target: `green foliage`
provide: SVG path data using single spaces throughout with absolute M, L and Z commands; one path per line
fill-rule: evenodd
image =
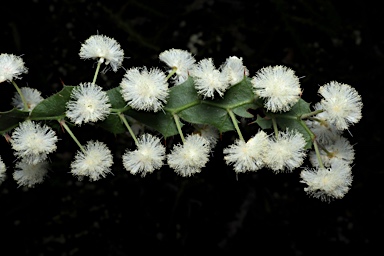
M 18 123 L 22 121 L 28 117 L 28 112 L 22 111 L 14 108 L 12 110 L 4 112 L 0 112 L 0 133 L 3 134 L 9 131 L 18 125 Z
M 278 125 L 283 131 L 287 128 L 291 129 L 295 129 L 301 133 L 302 133 L 307 143 L 306 147 L 307 149 L 312 147 L 312 141 L 311 136 L 303 126 L 303 122 L 300 118 L 302 115 L 307 114 L 311 112 L 310 108 L 310 104 L 306 102 L 302 99 L 300 99 L 291 109 L 291 110 L 283 114 L 277 116 L 276 119 Z
M 246 118 L 254 118 L 253 114 L 248 111 L 251 109 L 256 110 L 262 106 L 262 101 L 253 92 L 251 83 L 249 77 L 245 77 L 242 81 L 228 89 L 222 97 L 211 100 L 202 98 L 197 92 L 192 77 L 189 77 L 185 82 L 170 88 L 169 95 L 167 102 L 162 111 L 155 113 L 135 110 L 127 105 L 120 92 L 120 87 L 116 87 L 111 89 L 106 92 L 109 98 L 112 108 L 111 114 L 104 120 L 95 124 L 114 134 L 118 134 L 126 132 L 126 128 L 118 115 L 120 113 L 127 115 L 150 128 L 157 131 L 165 138 L 179 134 L 176 126 L 173 115 L 178 115 L 180 120 L 193 124 L 207 124 L 217 128 L 220 133 L 230 131 L 235 129 L 228 112 L 231 111 L 239 117 Z M 30 113 L 16 109 L 6 112 L 0 112 L 0 132 L 4 133 L 16 127 L 18 123 L 26 119 L 35 120 L 57 120 L 65 118 L 66 104 L 70 100 L 72 91 L 75 86 L 64 86 L 62 90 L 40 102 Z M 266 112 L 263 118 L 259 114 L 253 124 L 257 124 L 262 129 L 270 129 L 272 126 L 271 118 L 275 118 L 278 125 L 281 129 L 296 129 L 303 134 L 307 142 L 307 148 L 312 146 L 311 136 L 303 126 L 300 117 L 310 112 L 310 105 L 301 98 L 296 105 L 295 104 L 289 112 L 279 114 Z
M 64 86 L 61 91 L 45 99 L 35 106 L 31 113 L 29 118 L 33 120 L 48 120 L 61 119 L 65 117 L 66 107 L 66 103 L 70 100 L 70 96 L 74 86 Z

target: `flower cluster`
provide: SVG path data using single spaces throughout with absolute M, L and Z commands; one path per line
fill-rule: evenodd
M 315 104 L 315 109 L 318 113 L 309 118 L 306 122 L 309 127 L 317 138 L 317 142 L 322 149 L 319 154 L 313 150 L 309 153 L 309 158 L 311 163 L 314 168 L 307 168 L 301 172 L 301 182 L 309 185 L 304 189 L 308 194 L 324 201 L 329 201 L 335 198 L 341 198 L 349 191 L 353 177 L 351 169 L 355 154 L 353 147 L 343 133 L 349 126 L 359 122 L 362 117 L 362 105 L 361 97 L 354 88 L 349 85 L 340 83 L 335 81 L 332 81 L 319 88 L 318 92 L 322 97 L 321 101 Z
M 263 67 L 250 76 L 250 70 L 244 65 L 242 57 L 230 56 L 220 65 L 215 65 L 213 59 L 209 57 L 197 61 L 190 52 L 180 49 L 171 49 L 161 52 L 158 57 L 165 65 L 165 71 L 160 67 L 131 67 L 126 69 L 121 81 L 113 88 L 106 91 L 101 83 L 96 84 L 100 68 L 103 63 L 115 72 L 123 65 L 124 51 L 115 39 L 102 35 L 93 35 L 80 45 L 80 59 L 97 59 L 97 65 L 92 81 L 81 81 L 75 86 L 64 86 L 61 92 L 45 99 L 37 89 L 26 87 L 19 88 L 15 80 L 28 71 L 21 58 L 11 54 L 0 54 L 0 82 L 8 81 L 17 89 L 11 104 L 15 109 L 0 114 L 0 131 L 10 143 L 17 161 L 12 176 L 19 186 L 33 187 L 45 179 L 49 170 L 48 155 L 55 152 L 58 139 L 55 132 L 49 124 L 56 121 L 79 147 L 70 166 L 70 173 L 79 180 L 88 177 L 90 181 L 96 181 L 112 173 L 115 160 L 119 160 L 123 168 L 132 175 L 147 176 L 166 165 L 181 177 L 189 177 L 200 173 L 206 166 L 223 132 L 235 131 L 237 135 L 232 144 L 223 147 L 224 162 L 238 174 L 268 169 L 275 174 L 293 172 L 304 164 L 306 159 L 311 166 L 305 166 L 300 173 L 300 182 L 305 185 L 304 190 L 308 195 L 327 202 L 344 197 L 352 183 L 352 166 L 355 154 L 353 147 L 343 134 L 350 126 L 359 122 L 362 117 L 361 111 L 363 106 L 361 97 L 355 89 L 349 85 L 333 81 L 319 87 L 318 92 L 322 99 L 312 106 L 303 100 L 300 79 L 291 68 L 281 65 Z M 99 126 L 115 134 L 126 134 L 134 143 L 126 148 L 123 156 L 114 156 L 107 143 L 95 139 L 82 143 L 71 130 L 72 126 L 84 127 L 83 125 Z M 255 133 L 243 136 L 241 124 L 256 126 Z M 6 165 L 0 156 L 0 183 L 6 179 Z M 165 139 L 179 134 L 180 140 L 169 146 L 165 145 Z M 262 114 L 256 117 L 247 110 L 259 109 Z M 189 129 L 183 127 L 184 123 L 190 123 Z
M 47 159 L 48 155 L 56 150 L 56 143 L 58 139 L 55 132 L 48 126 L 44 125 L 28 120 L 26 120 L 13 130 L 10 140 L 15 156 L 19 158 L 19 160 L 16 164 L 13 176 L 19 185 L 27 185 L 28 187 L 32 187 L 36 184 L 41 183 L 47 173 L 48 169 Z

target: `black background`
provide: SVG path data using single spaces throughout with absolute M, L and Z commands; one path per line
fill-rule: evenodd
M 363 119 L 346 133 L 356 152 L 353 170 L 354 180 L 351 189 L 343 199 L 327 203 L 307 196 L 299 179 L 299 169 L 292 173 L 275 175 L 270 170 L 261 170 L 256 173 L 236 176 L 231 168 L 223 163 L 221 149 L 231 143 L 233 133 L 225 134 L 212 155 L 212 159 L 202 172 L 190 178 L 181 178 L 165 167 L 155 173 L 142 178 L 131 175 L 123 169 L 119 160 L 124 149 L 130 145 L 130 139 L 124 135 L 112 136 L 89 126 L 74 130 L 82 141 L 97 138 L 107 143 L 114 153 L 116 159 L 112 175 L 96 182 L 78 181 L 69 172 L 69 166 L 77 147 L 68 135 L 61 133 L 57 153 L 51 156 L 52 170 L 46 181 L 32 189 L 18 188 L 11 175 L 14 162 L 12 150 L 5 140 L 0 141 L 1 156 L 8 168 L 7 179 L 0 185 L 0 226 L 2 255 L 121 255 L 163 252 L 174 255 L 193 255 L 204 252 L 212 252 L 221 255 L 245 254 L 264 255 L 278 253 L 286 255 L 369 255 L 382 249 L 384 223 L 382 149 L 381 109 L 383 100 L 383 11 L 378 5 L 381 1 L 287 1 L 279 0 L 257 1 L 203 0 L 175 1 L 36 1 L 8 1 L 1 6 L 0 27 L 0 52 L 21 55 L 30 71 L 17 84 L 39 89 L 45 98 L 60 90 L 62 83 L 73 85 L 92 80 L 95 62 L 80 60 L 78 54 L 81 44 L 90 36 L 98 33 L 112 37 L 120 43 L 125 53 L 124 68 L 136 66 L 165 67 L 158 59 L 159 53 L 172 47 L 193 51 L 197 60 L 211 56 L 218 67 L 228 56 L 241 56 L 252 77 L 264 65 L 285 65 L 291 67 L 301 79 L 304 101 L 318 102 L 317 88 L 332 80 L 352 85 L 361 94 L 363 101 Z M 117 86 L 123 77 L 124 69 L 99 75 L 98 83 L 107 89 Z M 9 110 L 14 87 L 7 83 L 1 83 L 1 111 Z M 191 45 L 191 37 L 196 37 L 204 43 Z

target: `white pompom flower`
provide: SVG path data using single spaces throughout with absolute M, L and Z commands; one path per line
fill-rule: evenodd
M 287 67 L 280 65 L 276 66 L 270 66 L 262 68 L 258 71 L 251 81 L 254 89 L 255 94 L 265 100 L 265 107 L 270 111 L 275 112 L 286 111 L 290 110 L 293 105 L 297 103 L 300 98 L 301 91 L 299 82 L 299 78 L 295 75 L 293 70 Z
M 264 131 L 259 131 L 257 134 L 246 142 L 243 140 L 237 139 L 234 144 L 224 149 L 224 159 L 228 165 L 233 165 L 234 169 L 236 173 L 243 173 L 249 171 L 256 171 L 264 167 L 265 163 L 264 159 L 266 151 L 268 147 L 268 136 Z
M 1 157 L 0 155 L 0 184 L 5 180 L 6 176 L 6 166 Z
M 313 119 L 307 120 L 305 120 L 305 122 L 308 127 L 315 135 L 318 142 L 323 144 L 327 144 L 334 141 L 334 139 L 341 135 L 342 131 L 338 130 L 335 125 L 329 122 L 328 112 L 322 112 L 313 116 Z M 314 110 L 316 111 L 318 110 L 322 110 L 322 107 L 320 103 L 316 103 L 314 106 Z
M 36 89 L 28 87 L 21 87 L 20 90 L 24 97 L 26 101 L 28 108 L 29 111 L 32 111 L 37 104 L 38 104 L 45 99 L 41 96 L 41 92 Z M 21 98 L 20 94 L 16 93 L 12 99 L 12 104 L 15 108 L 22 109 L 24 108 L 24 104 Z
M 322 148 L 325 148 L 327 152 L 323 150 L 320 151 L 320 155 L 322 162 L 325 167 L 330 167 L 333 163 L 338 161 L 342 161 L 350 165 L 351 165 L 354 159 L 355 153 L 353 147 L 350 143 L 347 138 L 340 136 L 336 136 L 332 141 L 330 141 L 326 144 L 322 144 Z M 315 151 L 311 151 L 309 155 L 309 160 L 313 166 L 319 167 L 319 162 Z
M 56 143 L 58 139 L 55 132 L 47 125 L 41 125 L 33 121 L 28 120 L 19 124 L 19 126 L 15 128 L 11 136 L 11 141 L 12 147 L 15 151 L 15 155 L 24 159 L 27 164 L 36 164 L 46 159 L 48 154 L 53 152 L 57 149 Z
M 328 121 L 335 125 L 339 130 L 344 130 L 348 128 L 352 124 L 359 122 L 362 117 L 362 112 L 361 114 L 363 103 L 362 105 L 361 97 L 355 89 L 349 85 L 340 83 L 335 81 L 332 81 L 320 87 L 318 91 L 323 98 L 320 103 L 322 108 L 327 112 L 328 116 Z
M 141 69 L 135 67 L 130 69 L 125 73 L 124 77 L 120 83 L 121 93 L 124 99 L 133 109 L 157 112 L 166 104 L 169 91 L 168 84 L 164 72 L 157 68 L 153 68 L 149 70 L 145 67 Z
M 81 46 L 79 54 L 80 58 L 85 59 L 93 59 L 98 58 L 101 63 L 105 62 L 105 65 L 110 65 L 113 71 L 115 72 L 121 67 L 124 57 L 124 52 L 121 48 L 120 44 L 114 39 L 104 35 L 93 35 L 87 39 Z
M 176 77 L 173 79 L 176 85 L 181 83 L 187 80 L 189 75 L 189 73 L 188 72 L 196 61 L 194 57 L 193 57 L 191 53 L 185 50 L 177 49 L 172 49 L 164 51 L 158 56 L 160 60 L 167 64 L 167 66 L 171 68 L 168 72 L 172 72 L 175 68 L 176 70 Z
M 214 65 L 212 58 L 207 58 L 201 60 L 191 68 L 190 74 L 193 78 L 195 83 L 195 87 L 197 90 L 197 92 L 205 98 L 214 98 L 216 92 L 221 98 L 224 93 L 229 86 L 228 80 L 225 74 L 224 74 L 217 69 Z
M 111 152 L 107 146 L 103 143 L 98 141 L 94 141 L 90 140 L 84 147 L 84 152 L 79 150 L 75 156 L 74 160 L 71 164 L 71 172 L 75 177 L 76 175 L 80 181 L 86 176 L 92 181 L 98 180 L 102 177 L 111 172 L 111 167 L 113 163 L 113 157 Z
M 136 174 L 140 173 L 143 178 L 146 174 L 151 173 L 155 170 L 160 168 L 163 164 L 163 160 L 165 159 L 165 153 L 166 149 L 161 143 L 160 139 L 150 134 L 143 134 L 138 140 L 137 150 L 131 151 L 127 150 L 122 157 L 123 163 L 124 168 L 132 174 Z
M 209 159 L 209 154 L 210 150 L 209 141 L 203 137 L 197 134 L 191 134 L 186 137 L 184 144 L 178 144 L 174 146 L 171 153 L 167 155 L 167 161 L 169 166 L 179 175 L 184 177 L 188 177 L 201 172 L 201 169 L 205 166 Z
M 11 54 L 2 53 L 1 55 L 0 53 L 0 83 L 4 82 L 5 81 L 11 82 L 16 79 L 20 79 L 20 76 L 23 74 L 28 73 L 28 69 L 25 67 L 23 59 L 21 57 Z
M 24 158 L 22 160 L 16 163 L 15 168 L 13 175 L 14 180 L 16 181 L 19 186 L 25 186 L 31 188 L 35 187 L 35 185 L 42 183 L 46 177 L 49 170 L 49 165 L 47 161 L 44 161 L 33 164 L 26 162 Z
M 300 175 L 301 179 L 300 182 L 306 184 L 307 186 L 304 190 L 307 194 L 313 197 L 321 199 L 322 201 L 329 202 L 333 199 L 339 199 L 343 198 L 350 188 L 353 178 L 350 166 L 347 164 L 342 162 L 338 162 L 333 164 L 330 168 L 323 168 L 315 169 L 307 168 L 301 171 Z
M 74 124 L 80 125 L 83 123 L 94 122 L 105 119 L 110 113 L 111 107 L 107 93 L 99 86 L 95 84 L 91 83 L 82 83 L 73 89 L 71 93 L 71 100 L 67 102 L 66 108 L 67 107 L 66 115 Z
M 288 130 L 284 131 L 279 131 L 277 138 L 274 136 L 269 137 L 269 142 L 268 149 L 265 154 L 265 158 L 266 165 L 276 173 L 283 172 L 292 172 L 292 170 L 302 165 L 306 156 L 306 149 L 305 151 L 306 142 L 303 135 L 295 130 Z
M 245 76 L 249 76 L 249 72 L 247 68 L 243 65 L 243 59 L 236 56 L 231 56 L 226 59 L 226 60 L 224 64 L 220 67 L 221 71 L 227 79 L 229 84 L 234 85 L 240 82 L 244 79 Z
M 195 124 L 194 126 L 195 130 L 194 133 L 196 133 L 200 135 L 209 141 L 210 145 L 210 148 L 213 149 L 216 145 L 220 137 L 220 135 L 219 131 L 216 127 L 206 124 Z

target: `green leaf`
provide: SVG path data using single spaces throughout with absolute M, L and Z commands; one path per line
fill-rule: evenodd
M 118 134 L 123 133 L 127 131 L 126 127 L 123 125 L 118 115 L 119 114 L 111 113 L 106 119 L 102 121 L 97 123 L 98 126 L 114 134 Z
M 312 140 L 310 135 L 307 131 L 302 125 L 302 121 L 301 121 L 300 117 L 304 114 L 310 113 L 310 104 L 306 102 L 302 99 L 300 99 L 291 109 L 291 110 L 285 113 L 277 115 L 276 118 L 277 123 L 279 127 L 283 130 L 287 128 L 291 129 L 295 129 L 299 132 L 302 133 L 307 143 L 306 146 L 307 149 L 312 147 Z
M 192 106 L 200 103 L 200 99 L 194 86 L 194 82 L 192 78 L 190 76 L 184 83 L 171 87 L 169 92 L 169 96 L 167 100 L 167 104 L 164 106 L 164 110 L 168 112 L 175 113 L 189 106 Z
M 120 91 L 120 87 L 116 87 L 106 91 L 113 109 L 121 109 L 125 108 L 127 104 L 122 96 Z
M 65 117 L 66 107 L 66 103 L 70 100 L 70 96 L 74 86 L 64 86 L 61 91 L 45 99 L 35 106 L 30 115 L 30 119 L 35 120 L 50 120 L 57 119 Z
M 253 92 L 252 86 L 249 78 L 245 77 L 242 81 L 228 89 L 224 94 L 223 98 L 218 98 L 207 102 L 211 102 L 211 105 L 215 105 L 224 109 L 231 109 L 234 113 L 238 108 L 242 109 L 237 111 L 240 113 L 244 113 L 245 107 L 249 109 L 249 104 L 253 104 L 255 99 L 255 95 Z M 248 113 L 243 117 L 248 117 L 252 114 Z M 258 108 L 255 104 L 252 108 Z
M 230 130 L 234 130 L 234 128 L 230 118 L 226 110 L 224 109 L 204 104 L 200 104 L 187 109 L 182 111 L 178 114 L 180 118 L 188 122 L 198 124 L 209 124 L 217 128 L 221 132 L 225 132 Z
M 172 94 L 172 98 L 176 97 L 178 99 L 177 103 L 172 101 L 175 110 L 181 111 L 178 114 L 180 118 L 188 122 L 198 124 L 209 124 L 217 128 L 220 132 L 224 132 L 234 130 L 234 127 L 226 109 L 232 110 L 236 115 L 247 118 L 253 118 L 252 114 L 247 111 L 250 109 L 256 109 L 258 106 L 254 102 L 255 96 L 253 93 L 251 84 L 249 79 L 246 78 L 226 91 L 223 97 L 212 100 L 199 100 L 199 97 L 194 87 L 193 80 L 190 78 L 187 82 L 182 85 L 182 89 L 174 90 Z M 191 95 L 186 99 L 182 99 L 186 95 Z M 195 100 L 186 100 L 193 96 Z
M 25 120 L 28 116 L 29 112 L 22 111 L 15 108 L 11 110 L 4 112 L 0 112 L 0 133 L 3 134 L 11 130 L 15 127 L 21 122 Z
M 259 125 L 261 129 L 265 130 L 266 129 L 271 129 L 272 127 L 272 120 L 268 118 L 264 118 L 259 115 L 258 115 L 256 120 L 255 122 Z
M 160 111 L 156 113 L 150 112 L 132 110 L 128 110 L 125 114 L 150 127 L 161 133 L 164 137 L 165 138 L 178 134 L 178 131 L 172 115 L 171 113 L 167 112 Z
M 310 108 L 310 104 L 305 101 L 301 98 L 300 98 L 298 102 L 293 106 L 292 107 L 286 114 L 292 115 L 298 117 L 304 114 L 310 113 L 311 112 Z
M 259 107 L 253 103 L 248 103 L 233 109 L 233 112 L 237 115 L 246 118 L 252 118 L 255 116 L 249 112 L 249 109 L 256 109 Z

